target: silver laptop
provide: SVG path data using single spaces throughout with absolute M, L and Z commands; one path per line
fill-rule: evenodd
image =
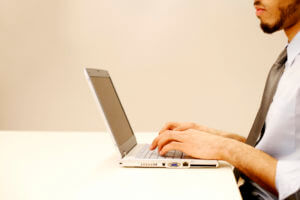
M 85 74 L 91 90 L 102 113 L 109 131 L 111 134 L 120 153 L 121 157 L 119 161 L 120 166 L 127 167 L 136 167 L 159 168 L 185 168 L 208 167 L 218 167 L 219 164 L 217 160 L 208 160 L 194 159 L 185 155 L 184 153 L 177 151 L 170 151 L 164 156 L 160 156 L 157 150 L 149 151 L 149 144 L 138 144 L 127 117 L 119 99 L 109 74 L 107 70 L 85 68 Z

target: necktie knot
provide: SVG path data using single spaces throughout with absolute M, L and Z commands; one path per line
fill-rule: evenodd
M 285 48 L 281 53 L 277 59 L 275 63 L 276 65 L 277 63 L 278 67 L 280 67 L 284 65 L 287 60 L 287 48 Z

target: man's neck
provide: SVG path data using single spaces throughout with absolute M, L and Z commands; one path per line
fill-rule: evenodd
M 286 35 L 288 39 L 288 42 L 291 42 L 292 40 L 300 30 L 300 19 L 297 23 L 292 26 L 285 29 L 284 30 Z

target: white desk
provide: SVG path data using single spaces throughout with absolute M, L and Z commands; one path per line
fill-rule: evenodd
M 130 199 L 145 199 L 149 200 L 162 199 L 166 200 L 201 199 L 234 200 L 241 199 L 241 197 L 231 169 L 229 165 L 223 164 L 218 168 L 202 169 L 157 169 L 135 168 L 120 168 L 117 164 L 118 154 L 114 147 L 110 137 L 107 133 L 85 132 L 0 132 L 0 200 L 71 200 Z M 155 135 L 150 133 L 141 133 L 136 135 L 139 142 L 151 142 Z

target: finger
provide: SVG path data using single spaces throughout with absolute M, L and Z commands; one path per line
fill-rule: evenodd
M 179 131 L 184 131 L 190 129 L 194 129 L 195 127 L 195 123 L 188 122 L 190 123 L 181 123 L 175 128 L 172 130 Z
M 157 136 L 152 142 L 150 146 L 150 150 L 154 150 L 157 146 L 158 138 L 160 136 Z
M 163 134 L 162 133 L 167 130 L 172 130 L 178 126 L 178 123 L 176 122 L 170 122 L 166 123 L 164 127 L 159 131 L 159 134 Z
M 188 129 L 188 127 L 183 126 L 179 126 L 173 129 L 175 131 L 184 131 Z
M 159 135 L 160 135 L 166 131 L 170 130 L 171 128 L 175 126 L 176 122 L 169 122 L 167 123 L 166 123 L 164 127 L 159 131 Z M 157 142 L 159 139 L 157 136 L 153 141 L 151 145 L 150 146 L 150 150 L 154 150 L 157 146 Z
M 184 148 L 183 149 L 183 144 L 179 142 L 174 141 L 172 142 L 171 142 L 165 145 L 160 152 L 160 155 L 164 155 L 169 151 L 173 150 L 177 150 L 183 152 Z
M 182 136 L 176 132 L 174 131 L 170 131 L 167 133 L 162 135 L 157 142 L 158 150 L 159 151 L 167 144 L 173 141 L 182 142 L 183 140 Z
M 159 132 L 159 134 L 161 134 L 165 131 L 167 130 L 171 130 L 175 127 L 177 126 L 173 123 L 171 122 L 170 122 L 166 123 L 166 124 Z
M 158 142 L 162 139 L 160 138 L 166 137 L 170 137 L 172 134 L 176 139 L 176 135 L 180 133 L 181 132 L 175 131 L 165 130 L 167 131 L 165 131 L 161 134 L 155 138 L 150 146 L 150 150 L 154 150 L 158 145 Z
M 164 134 L 160 134 L 162 135 L 159 135 L 155 138 L 150 146 L 150 150 L 154 150 L 157 146 L 158 142 L 160 139 Z

